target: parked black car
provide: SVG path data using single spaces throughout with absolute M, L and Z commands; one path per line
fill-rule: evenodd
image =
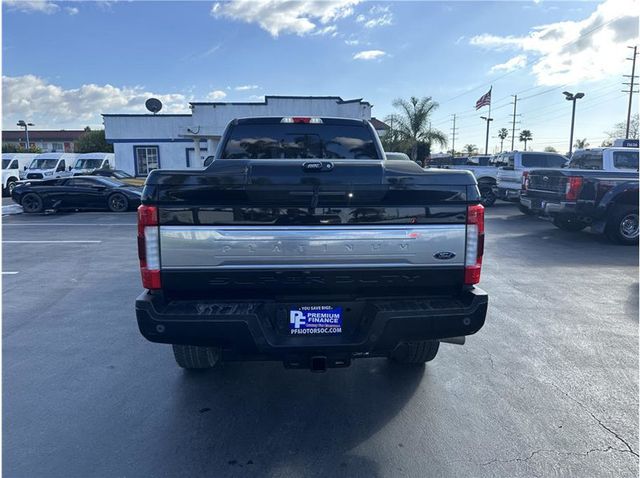
M 105 209 L 115 212 L 124 212 L 140 205 L 141 189 L 111 178 L 88 176 L 77 176 L 63 179 L 25 181 L 18 184 L 12 192 L 12 199 L 23 207 L 24 213 L 39 213 L 49 209 L 59 210 L 98 209 Z
M 627 245 L 638 244 L 639 232 L 638 208 L 639 192 L 638 172 L 631 170 L 627 172 L 594 170 L 569 169 L 551 170 L 531 170 L 523 181 L 523 188 L 520 200 L 524 207 L 536 214 L 550 216 L 555 226 L 566 231 L 579 231 L 590 226 L 594 232 L 603 233 L 612 241 Z M 636 152 L 635 167 L 638 161 Z

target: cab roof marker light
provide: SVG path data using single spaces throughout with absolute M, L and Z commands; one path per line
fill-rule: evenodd
M 281 123 L 294 123 L 294 122 L 293 118 L 289 117 L 284 117 L 281 119 Z

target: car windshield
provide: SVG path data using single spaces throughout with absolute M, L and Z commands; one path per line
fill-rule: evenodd
M 636 149 L 635 151 L 614 151 L 613 155 L 614 165 L 615 168 L 622 169 L 639 170 L 639 153 Z
M 134 177 L 124 171 L 118 170 L 116 170 L 112 172 L 112 176 L 117 179 L 121 179 L 132 178 Z
M 264 122 L 266 123 L 241 123 L 233 126 L 221 157 L 223 159 L 381 159 L 375 145 L 373 134 L 366 125 L 333 123 L 325 124 L 294 123 L 286 124 Z
M 100 182 L 108 186 L 113 187 L 118 187 L 127 186 L 127 184 L 114 178 L 100 177 L 95 179 L 99 182 Z
M 530 168 L 532 167 L 539 168 L 559 168 L 563 167 L 566 163 L 567 159 L 562 156 L 558 155 L 548 154 L 530 154 L 524 153 L 522 156 L 522 166 Z
M 35 159 L 30 163 L 29 169 L 51 169 L 55 168 L 58 162 L 58 159 L 45 159 L 41 158 L 39 159 Z
M 95 158 L 85 158 L 81 159 L 78 159 L 75 164 L 74 169 L 92 169 L 99 168 L 103 160 Z
M 11 161 L 10 159 L 3 159 L 2 162 L 2 169 L 6 169 L 8 168 Z
M 572 155 L 571 160 L 569 163 L 568 168 L 578 169 L 599 170 L 603 169 L 603 151 L 578 151 Z

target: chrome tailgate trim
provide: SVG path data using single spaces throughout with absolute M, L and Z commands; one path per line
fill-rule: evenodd
M 373 227 L 355 226 L 293 226 L 289 227 L 275 226 L 250 227 L 234 226 L 160 226 L 161 265 L 163 269 L 245 269 L 288 268 L 311 269 L 315 268 L 390 267 L 462 267 L 464 263 L 466 226 L 462 224 L 444 225 L 386 226 Z

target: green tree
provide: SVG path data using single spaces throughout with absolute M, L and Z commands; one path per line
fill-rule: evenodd
M 420 160 L 424 168 L 425 163 L 425 159 L 429 156 L 432 144 L 438 144 L 445 148 L 447 143 L 447 138 L 445 134 L 439 130 L 431 128 L 430 121 L 431 114 L 440 106 L 430 97 L 417 98 L 412 96 L 408 101 L 400 98 L 393 101 L 394 108 L 398 109 L 399 113 L 393 115 L 394 119 L 394 127 L 397 132 L 397 136 L 391 136 L 400 140 L 406 151 L 414 161 Z
M 9 143 L 3 143 L 2 146 L 2 153 L 42 153 L 42 149 L 32 144 L 28 149 L 24 148 L 23 146 Z
M 500 140 L 501 141 L 500 146 L 500 152 L 504 151 L 503 150 L 503 143 L 506 138 L 507 138 L 509 133 L 507 129 L 505 128 L 501 128 L 498 133 L 498 137 Z
M 463 151 L 469 156 L 474 154 L 477 153 L 478 148 L 477 147 L 475 144 L 467 144 L 463 147 Z
M 79 153 L 106 152 L 113 152 L 113 145 L 106 142 L 104 130 L 85 130 L 85 131 L 75 142 L 75 147 L 74 152 Z
M 527 148 L 527 142 L 532 140 L 533 138 L 530 130 L 522 130 L 520 133 L 519 137 L 519 141 L 525 143 L 524 145 L 524 149 L 526 152 Z
M 582 139 L 577 139 L 574 144 L 574 148 L 579 149 L 583 149 L 588 147 L 589 145 L 586 138 Z
M 546 152 L 551 152 L 555 153 L 557 152 L 556 148 L 555 148 L 551 146 L 548 146 L 544 148 L 545 153 Z

